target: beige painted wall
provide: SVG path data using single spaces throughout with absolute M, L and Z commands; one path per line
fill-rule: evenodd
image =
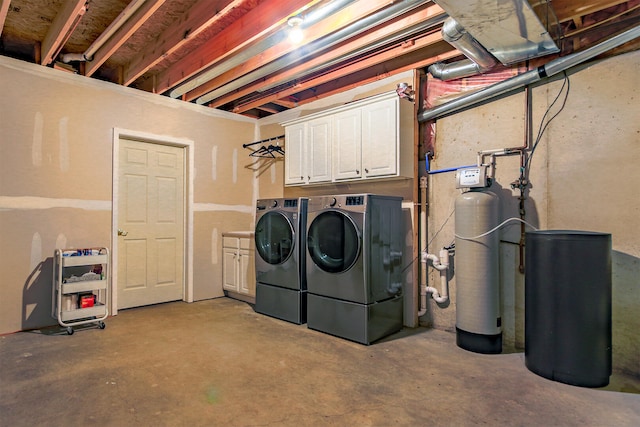
M 113 128 L 193 141 L 194 150 L 193 243 L 193 295 L 195 300 L 222 296 L 221 234 L 226 231 L 252 229 L 258 185 L 250 165 L 250 159 L 242 144 L 253 141 L 257 133 L 256 120 L 213 110 L 35 65 L 0 57 L 0 150 L 0 334 L 57 323 L 51 316 L 52 255 L 55 248 L 80 248 L 90 246 L 111 246 L 112 166 Z
M 640 67 L 640 51 L 631 53 L 594 63 L 570 75 L 570 92 L 565 108 L 549 126 L 534 154 L 530 176 L 532 185 L 526 205 L 527 220 L 542 229 L 577 229 L 611 233 L 613 242 L 613 369 L 640 376 L 640 315 L 640 202 L 636 188 L 640 181 L 640 128 L 638 122 L 640 115 L 640 82 L 637 71 Z M 522 145 L 524 130 L 524 93 L 514 95 L 437 121 L 436 154 L 432 169 L 474 164 L 479 150 Z M 518 271 L 518 247 L 509 243 L 501 243 L 501 297 L 504 340 L 507 345 L 522 349 L 524 345 L 524 277 Z M 454 239 L 453 201 L 458 194 L 452 174 L 431 175 L 429 195 L 430 202 L 429 237 L 432 253 Z M 517 178 L 519 165 L 517 157 L 504 157 L 497 160 L 497 181 L 493 189 L 501 198 L 501 219 L 518 216 L 516 193 L 508 185 Z M 532 90 L 534 137 L 537 133 L 542 116 L 563 85 L 561 80 L 537 86 Z M 455 330 L 455 282 L 455 274 L 450 284 L 451 306 L 439 309 L 433 302 L 429 302 L 429 311 L 422 321 L 447 330 Z M 519 238 L 519 225 L 504 227 L 501 233 L 502 241 L 517 242 Z M 428 279 L 433 284 L 436 277 L 432 271 Z

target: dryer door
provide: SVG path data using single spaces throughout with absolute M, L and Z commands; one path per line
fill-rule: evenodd
M 264 261 L 272 265 L 278 265 L 283 263 L 289 259 L 293 253 L 294 245 L 294 229 L 292 223 L 282 212 L 276 211 L 269 211 L 262 216 L 256 224 L 255 235 L 256 252 Z
M 317 215 L 308 228 L 307 242 L 308 252 L 313 262 L 321 269 L 330 273 L 341 273 L 350 269 L 357 262 L 361 247 L 361 241 L 357 226 L 349 216 L 340 211 L 328 210 Z

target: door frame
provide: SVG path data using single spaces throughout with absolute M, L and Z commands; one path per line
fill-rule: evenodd
M 119 128 L 113 128 L 112 151 L 112 218 L 111 241 L 111 302 L 110 315 L 117 315 L 118 311 L 117 285 L 118 275 L 118 237 L 117 232 L 118 228 L 119 184 L 119 157 L 120 151 L 119 140 L 123 137 L 132 139 L 142 142 L 161 145 L 166 145 L 183 148 L 185 152 L 184 177 L 185 186 L 184 197 L 184 254 L 183 301 L 193 302 L 193 218 L 194 158 L 194 141 L 189 139 L 156 134 Z

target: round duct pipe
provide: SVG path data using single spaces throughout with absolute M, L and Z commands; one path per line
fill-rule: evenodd
M 483 89 L 459 97 L 453 100 L 424 111 L 418 114 L 418 122 L 421 123 L 438 118 L 465 108 L 473 107 L 481 103 L 533 83 L 571 68 L 640 36 L 640 24 L 628 30 L 589 48 L 564 57 L 557 58 L 540 67 L 494 84 Z
M 498 226 L 499 198 L 493 193 L 483 188 L 473 189 L 458 196 L 455 201 L 456 301 L 456 344 L 463 349 L 479 353 L 494 354 L 502 352 L 502 332 L 499 299 L 499 238 L 496 232 L 482 235 Z

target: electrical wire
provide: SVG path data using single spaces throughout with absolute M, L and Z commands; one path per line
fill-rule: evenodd
M 416 261 L 421 257 L 421 253 L 420 252 L 417 256 L 412 259 L 410 263 L 403 268 L 400 273 L 401 275 L 405 273 L 415 262 Z
M 433 241 L 442 230 L 455 211 L 455 209 L 453 209 L 436 233 L 433 236 L 431 240 L 427 243 L 427 247 L 429 247 Z M 419 253 L 417 257 L 416 257 L 407 265 L 402 269 L 401 274 L 402 274 L 410 267 L 421 257 L 421 253 Z M 454 245 L 454 243 L 453 242 L 450 246 Z
M 536 148 L 541 140 L 542 136 L 551 122 L 553 120 L 562 112 L 565 107 L 570 90 L 570 80 L 565 70 L 564 75 L 564 80 L 560 89 L 553 102 L 549 106 L 545 112 L 541 120 L 538 134 L 526 162 L 525 169 L 530 170 L 530 164 Z M 562 104 L 557 112 L 545 122 L 545 120 L 563 92 L 565 92 L 564 98 Z
M 455 234 L 455 237 L 464 240 L 472 240 L 481 238 L 486 236 L 496 231 L 508 223 L 514 221 L 518 221 L 523 223 L 533 229 L 538 230 L 536 227 L 525 221 L 520 218 L 512 217 L 504 221 L 497 226 L 490 230 L 477 236 L 471 237 L 466 237 Z
M 455 209 L 454 208 L 442 224 L 436 233 L 432 236 L 431 240 L 428 241 L 427 246 L 428 247 L 430 247 L 433 241 L 443 229 L 455 211 Z

